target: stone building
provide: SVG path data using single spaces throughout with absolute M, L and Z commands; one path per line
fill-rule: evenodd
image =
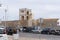
M 19 10 L 19 16 L 20 24 L 19 22 L 20 26 L 27 27 L 31 27 L 32 25 L 32 20 L 33 16 L 32 18 L 32 13 L 31 9 L 24 8 L 20 9 Z
M 23 8 L 22 9 L 19 9 L 19 20 L 14 20 L 14 21 L 3 21 L 0 23 L 0 25 L 4 25 L 5 26 L 5 22 L 6 22 L 6 25 L 7 27 L 11 26 L 11 27 L 18 27 L 18 26 L 21 27 L 22 26 L 22 27 L 33 27 L 33 26 L 36 26 L 36 27 L 38 26 L 42 28 L 46 28 L 47 27 L 57 28 L 57 24 L 59 23 L 57 22 L 59 20 L 58 18 L 48 18 L 48 19 L 40 18 L 35 20 L 35 19 L 33 19 L 32 10 L 31 9 Z M 59 27 L 58 27 L 59 28 Z
M 32 26 L 36 26 L 36 20 L 34 18 L 32 21 Z
M 43 19 L 43 22 L 41 24 L 40 19 L 37 19 L 36 22 L 37 26 L 39 26 L 43 28 L 49 27 L 50 28 L 56 28 L 58 23 L 58 18 L 50 18 L 46 19 Z
M 18 24 L 19 20 L 15 20 L 13 21 L 3 21 L 2 20 L 1 25 L 8 27 L 16 27 L 20 24 Z

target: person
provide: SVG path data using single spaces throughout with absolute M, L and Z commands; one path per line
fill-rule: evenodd
M 14 40 L 19 40 L 19 30 L 17 28 L 17 33 L 15 34 L 13 34 Z
M 9 37 L 6 39 L 10 40 L 14 40 L 12 35 L 6 35 Z
M 13 34 L 17 34 L 17 30 L 15 29 L 13 29 Z

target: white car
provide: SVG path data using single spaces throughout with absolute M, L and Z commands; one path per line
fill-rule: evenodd
M 7 34 L 5 34 L 5 32 L 4 28 L 0 28 L 0 40 L 8 40 Z
M 23 28 L 21 26 L 20 30 L 22 33 Z
M 31 31 L 35 33 L 39 33 L 43 30 L 37 30 L 39 29 L 35 30 L 33 30 Z
M 33 27 L 35 28 L 31 31 L 34 33 L 39 33 L 43 30 L 39 27 Z

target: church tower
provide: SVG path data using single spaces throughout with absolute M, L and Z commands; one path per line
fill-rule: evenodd
M 32 26 L 32 14 L 31 9 L 23 8 L 21 9 L 19 9 L 19 15 L 20 25 L 25 27 L 29 27 Z

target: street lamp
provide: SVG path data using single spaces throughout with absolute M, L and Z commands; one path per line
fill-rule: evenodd
M 4 26 L 6 27 L 6 15 L 8 7 L 7 5 L 5 9 L 4 7 L 4 11 L 5 15 L 3 17 L 5 21 L 4 24 L 5 22 Z M 3 7 L 1 3 L 0 6 L 1 7 Z
M 8 6 L 7 4 L 6 8 L 4 8 L 5 15 L 3 17 L 5 21 L 4 24 L 5 22 L 4 26 L 5 25 L 6 28 L 6 14 L 7 12 Z M 4 7 L 2 5 L 3 5 L 0 1 L 0 8 Z
M 7 5 L 7 8 L 3 11 L 5 11 L 5 28 L 6 26 L 6 15 L 8 7 Z

